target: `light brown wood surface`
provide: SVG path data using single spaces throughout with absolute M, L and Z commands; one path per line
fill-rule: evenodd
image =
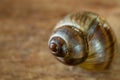
M 116 35 L 118 42 L 119 45 L 120 43 L 120 0 L 1 0 L 0 3 L 0 80 L 120 80 L 120 53 L 115 53 L 115 57 L 109 70 L 99 73 L 93 73 L 86 71 L 83 70 L 79 68 L 67 66 L 59 62 L 51 55 L 47 45 L 48 40 L 53 28 L 59 20 L 69 13 L 77 11 L 84 11 L 82 10 L 90 11 L 98 13 L 106 18 L 106 19 L 112 27 Z

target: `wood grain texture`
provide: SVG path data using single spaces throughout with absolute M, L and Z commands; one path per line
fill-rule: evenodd
M 77 11 L 87 10 L 88 11 L 92 11 L 98 13 L 106 18 L 106 19 L 112 27 L 117 37 L 118 43 L 120 47 L 120 1 L 118 0 L 100 0 L 102 1 L 96 0 L 44 0 L 1 0 L 0 5 L 0 80 L 120 80 L 120 53 L 116 53 L 110 69 L 103 72 L 97 73 L 92 73 L 75 67 L 71 67 L 64 65 L 59 62 L 51 55 L 47 45 L 48 39 L 51 33 L 53 28 L 59 20 L 69 13 Z

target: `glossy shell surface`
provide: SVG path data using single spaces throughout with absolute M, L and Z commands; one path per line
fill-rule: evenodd
M 116 44 L 116 39 L 110 26 L 104 19 L 104 18 L 95 13 L 89 12 L 76 12 L 78 13 L 73 13 L 68 15 L 57 24 L 54 29 L 53 32 L 50 37 L 48 44 L 51 51 L 56 58 L 61 62 L 68 65 L 79 66 L 85 69 L 92 70 L 102 70 L 108 68 L 108 67 L 112 61 L 115 52 Z

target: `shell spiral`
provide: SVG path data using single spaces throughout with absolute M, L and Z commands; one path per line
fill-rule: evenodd
M 85 69 L 92 70 L 102 70 L 107 68 L 110 64 L 114 55 L 115 51 L 116 38 L 110 26 L 104 19 L 104 18 L 95 13 L 89 12 L 76 12 L 78 13 L 73 13 L 68 15 L 57 24 L 54 29 L 52 34 L 51 35 L 49 40 L 48 45 L 50 49 L 52 54 L 61 62 L 68 65 L 79 66 Z

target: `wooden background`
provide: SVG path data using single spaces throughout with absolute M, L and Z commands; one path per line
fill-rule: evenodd
M 119 45 L 120 43 L 120 0 L 0 0 L 0 80 L 120 80 L 120 54 L 118 53 L 115 54 L 115 59 L 114 59 L 110 69 L 106 71 L 99 73 L 93 73 L 86 71 L 83 70 L 79 68 L 71 67 L 64 65 L 59 62 L 51 55 L 47 45 L 47 42 L 49 38 L 51 32 L 56 23 L 66 15 L 72 12 L 85 10 L 90 11 L 96 12 L 105 17 L 112 27 L 117 37 L 118 43 Z

